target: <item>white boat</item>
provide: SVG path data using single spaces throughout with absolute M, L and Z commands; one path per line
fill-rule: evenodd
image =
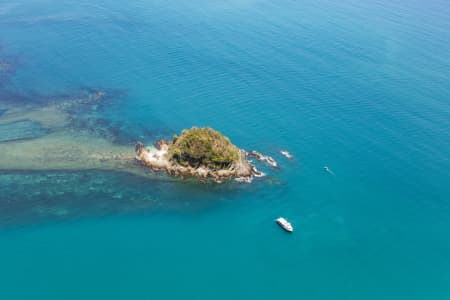
M 292 224 L 285 219 L 286 218 L 280 217 L 275 220 L 277 223 L 279 225 L 285 230 L 288 232 L 293 232 L 294 229 L 293 228 Z

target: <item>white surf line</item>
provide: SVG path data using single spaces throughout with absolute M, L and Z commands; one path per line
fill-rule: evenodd
M 293 155 L 289 152 L 286 150 L 280 150 L 280 153 L 285 157 L 289 159 L 292 159 L 293 157 Z

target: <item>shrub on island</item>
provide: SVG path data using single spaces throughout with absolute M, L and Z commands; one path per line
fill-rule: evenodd
M 183 166 L 188 166 L 197 168 L 202 166 L 214 170 L 225 169 L 231 167 L 234 163 L 239 161 L 240 157 L 240 151 L 236 146 L 232 144 L 228 138 L 217 131 L 209 127 L 200 128 L 194 127 L 190 129 L 183 130 L 180 136 L 174 136 L 171 145 L 169 146 L 168 155 L 169 160 L 177 163 Z

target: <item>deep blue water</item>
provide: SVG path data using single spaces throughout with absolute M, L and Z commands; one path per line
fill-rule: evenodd
M 284 1 L 200 1 L 47 1 L 4 0 L 0 2 L 0 102 L 12 94 L 31 102 L 38 95 L 69 94 L 86 87 L 120 91 L 120 95 L 98 114 L 104 124 L 121 124 L 122 136 L 144 138 L 148 143 L 160 136 L 170 136 L 186 127 L 210 125 L 226 134 L 236 145 L 273 155 L 281 163 L 280 171 L 269 171 L 269 178 L 246 187 L 219 187 L 178 182 L 156 182 L 121 173 L 96 172 L 0 172 L 0 299 L 271 299 L 283 297 L 297 299 L 450 299 L 450 6 L 448 1 L 352 1 Z M 272 221 L 281 214 L 293 222 L 297 232 L 286 235 Z M 296 157 L 291 162 L 278 155 L 279 149 L 287 149 Z M 325 164 L 333 170 L 334 176 L 323 171 Z

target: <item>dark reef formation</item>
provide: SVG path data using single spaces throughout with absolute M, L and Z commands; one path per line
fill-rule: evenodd
M 1 88 L 6 85 L 14 74 L 16 70 L 18 62 L 18 59 L 14 57 L 2 55 L 0 51 L 0 88 Z
M 176 189 L 172 180 L 153 180 L 140 176 L 134 176 L 126 173 L 106 171 L 0 171 L 0 189 L 1 193 L 0 206 L 0 231 L 5 228 L 55 221 L 73 220 L 85 217 L 96 217 L 121 214 L 178 211 L 187 214 L 207 209 L 212 206 L 218 205 L 224 196 L 229 197 L 255 187 L 249 186 L 243 187 L 239 190 L 226 185 L 200 185 L 187 182 L 177 183 Z M 196 196 L 187 198 L 186 194 Z

